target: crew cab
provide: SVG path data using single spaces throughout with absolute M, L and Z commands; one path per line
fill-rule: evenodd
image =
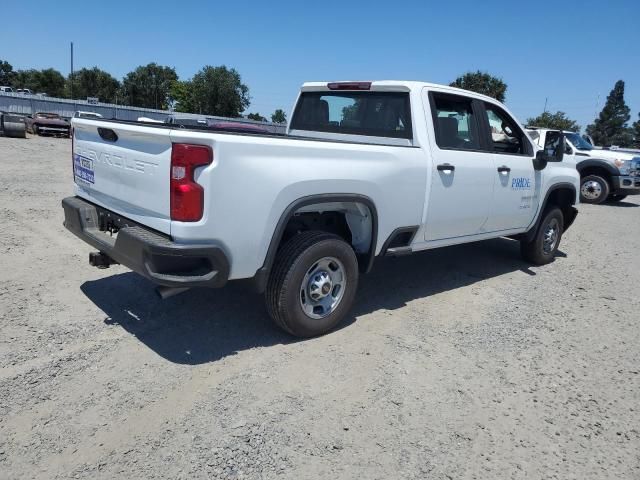
M 63 199 L 66 228 L 96 249 L 90 256 L 90 264 L 104 268 L 115 263 L 123 264 L 159 285 L 158 292 L 165 297 L 193 287 L 221 287 L 230 281 L 250 281 L 258 291 L 265 292 L 267 311 L 282 329 L 301 337 L 320 335 L 332 329 L 352 308 L 360 274 L 369 272 L 377 257 L 405 255 L 439 247 L 499 237 L 519 239 L 523 258 L 539 266 L 553 261 L 562 236 L 577 215 L 579 176 L 574 166 L 563 162 L 563 133 L 548 134 L 544 148 L 538 148 L 507 108 L 492 98 L 456 88 L 420 82 L 380 81 L 304 83 L 285 134 L 213 131 L 199 126 L 176 128 L 168 125 L 83 118 L 73 118 L 73 160 L 75 196 Z
M 564 131 L 566 142 L 565 161 L 573 162 L 581 176 L 580 201 L 584 203 L 600 204 L 606 201 L 615 202 L 621 201 L 629 195 L 640 195 L 640 154 L 633 152 L 627 152 L 619 150 L 595 148 L 576 132 Z M 546 134 L 552 130 L 542 128 L 530 127 L 527 131 L 532 138 L 539 146 L 544 145 Z

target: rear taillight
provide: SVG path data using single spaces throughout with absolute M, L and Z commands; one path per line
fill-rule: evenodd
M 191 222 L 200 220 L 203 216 L 204 202 L 204 189 L 194 181 L 194 175 L 196 168 L 210 164 L 213 160 L 213 152 L 209 146 L 174 143 L 172 147 L 170 182 L 170 209 L 171 219 L 176 221 Z

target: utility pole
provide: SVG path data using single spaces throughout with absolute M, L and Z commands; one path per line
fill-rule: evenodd
M 543 114 L 546 113 L 547 109 L 547 107 L 548 97 L 545 97 L 545 102 L 544 107 Z
M 74 77 L 74 68 L 73 63 L 74 57 L 73 46 L 73 42 L 71 42 L 70 45 L 70 72 L 71 70 L 70 77 L 70 95 L 72 100 L 74 97 L 73 89 Z

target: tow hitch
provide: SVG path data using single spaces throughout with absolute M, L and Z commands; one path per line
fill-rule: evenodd
M 89 255 L 89 264 L 100 269 L 105 269 L 114 264 L 118 264 L 118 262 L 114 260 L 103 252 L 91 252 Z

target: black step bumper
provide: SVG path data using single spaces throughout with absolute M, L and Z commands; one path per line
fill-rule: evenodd
M 224 252 L 219 246 L 204 244 L 193 245 L 175 243 L 167 236 L 142 226 L 115 213 L 95 205 L 78 197 L 69 197 L 62 200 L 65 217 L 64 226 L 78 237 L 119 263 L 129 268 L 159 285 L 174 287 L 222 287 L 227 283 L 229 272 L 229 262 Z M 117 226 L 119 230 L 114 236 L 104 230 L 105 225 Z

